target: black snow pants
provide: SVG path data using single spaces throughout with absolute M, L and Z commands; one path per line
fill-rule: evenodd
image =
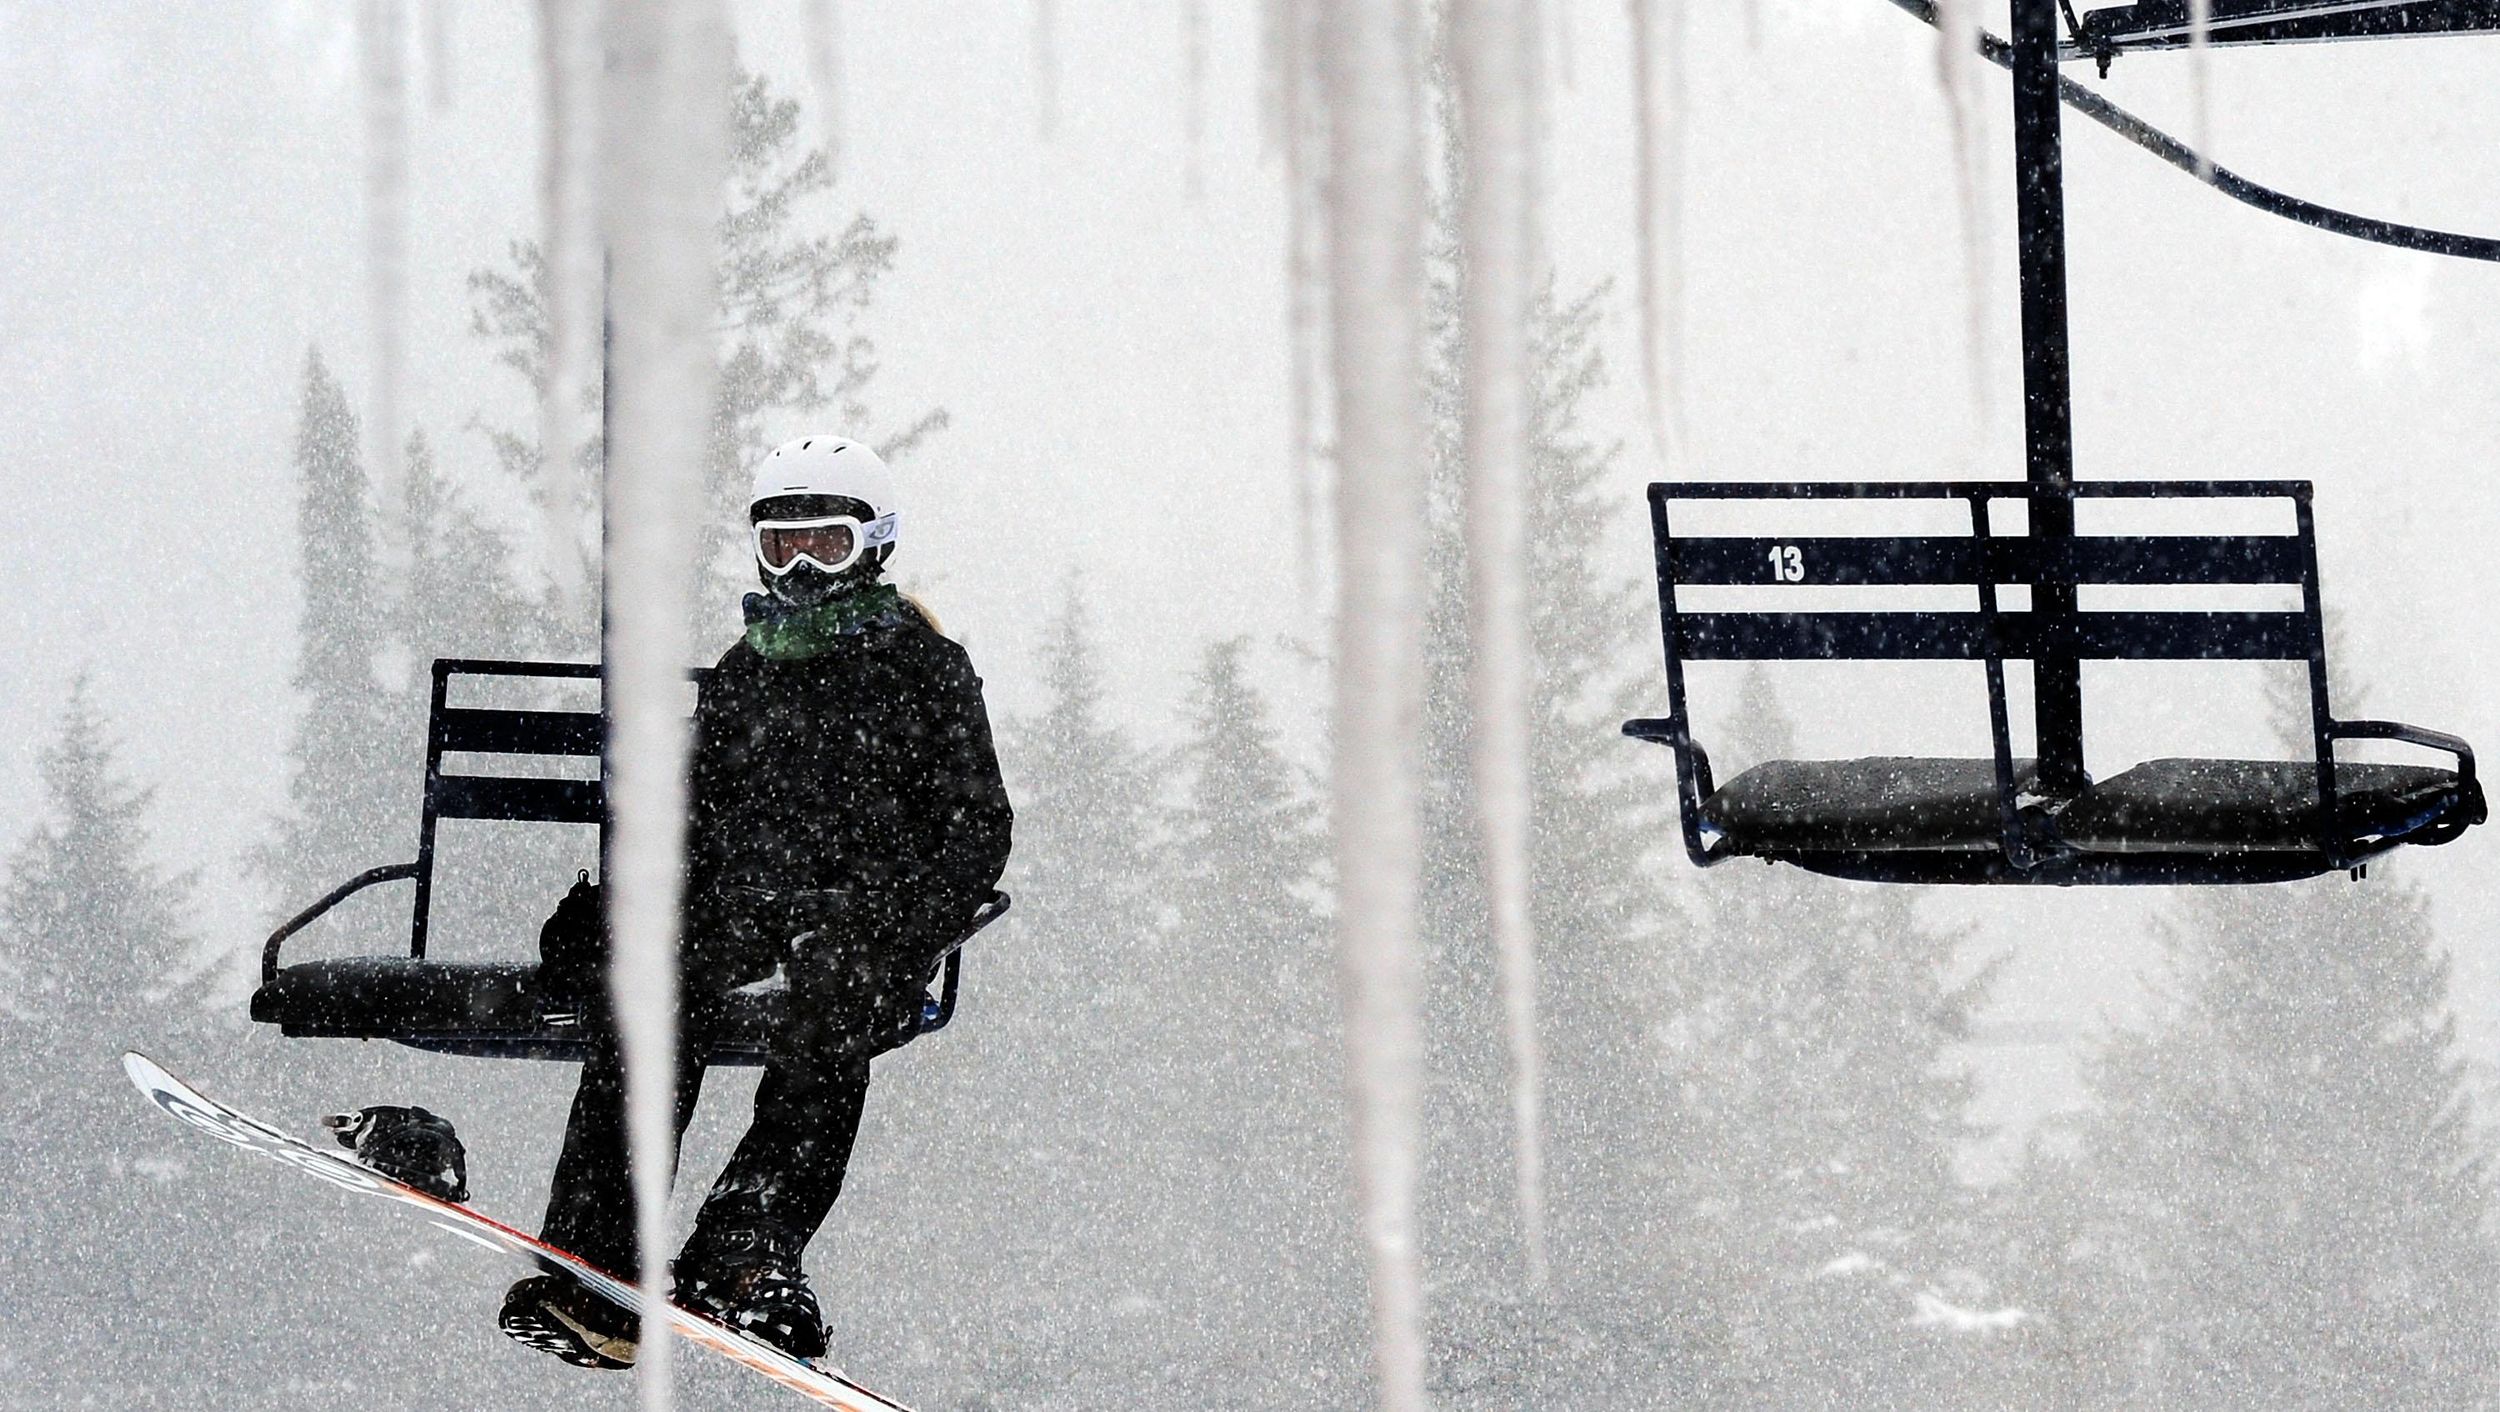
M 766 1223 L 782 1228 L 802 1249 L 820 1228 L 839 1194 L 866 1099 L 870 1048 L 859 1037 L 892 1028 L 897 1005 L 917 1005 L 922 980 L 905 947 L 879 927 L 801 926 L 769 908 L 696 908 L 680 980 L 681 1014 L 671 1168 L 700 1094 L 708 1036 L 729 989 L 768 974 L 776 962 L 789 974 L 788 1008 L 767 1062 L 748 1129 L 702 1205 L 688 1250 L 719 1233 Z M 639 1263 L 626 1131 L 624 1066 L 615 1027 L 603 1017 L 596 1022 L 555 1173 L 542 1238 L 620 1276 L 639 1277 Z M 797 943 L 779 940 L 804 930 Z

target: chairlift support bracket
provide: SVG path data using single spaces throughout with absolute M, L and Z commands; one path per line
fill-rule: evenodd
M 2211 0 L 2206 43 L 2215 46 L 2277 45 L 2500 33 L 2500 0 Z M 2093 58 L 2104 77 L 2116 55 L 2129 52 L 2186 49 L 2194 43 L 2194 25 L 2189 0 L 2143 0 L 2139 3 L 2095 9 L 2073 24 L 2057 52 L 2061 59 Z

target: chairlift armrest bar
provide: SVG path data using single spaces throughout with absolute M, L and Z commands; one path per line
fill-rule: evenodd
M 340 902 L 357 892 L 380 883 L 414 878 L 420 869 L 416 861 L 370 869 L 342 884 L 280 926 L 266 941 L 262 959 L 262 985 L 267 985 L 276 978 L 281 950 L 284 941 Z
M 1702 746 L 1692 737 L 1687 723 L 1681 717 L 1637 718 L 1625 721 L 1621 728 L 1623 734 L 1631 738 L 1664 745 L 1689 758 L 1695 791 L 1694 803 L 1713 792 L 1714 782 L 1708 755 Z
M 2447 752 L 2456 758 L 2459 765 L 2458 776 L 2461 783 L 2471 785 L 2475 779 L 2473 751 L 2466 741 L 2454 735 L 2396 722 L 2369 720 L 2332 721 L 2327 732 L 2330 739 L 2387 739 Z
M 950 948 L 950 953 L 957 951 L 975 935 L 1004 915 L 1011 908 L 1012 900 L 1008 893 L 993 889 L 988 899 L 980 905 Z
M 1689 735 L 1685 724 L 1680 718 L 1636 718 L 1623 722 L 1621 729 L 1623 734 L 1631 738 L 1648 741 L 1672 747 L 1688 743 Z
M 959 996 L 962 949 L 972 937 L 1008 911 L 1012 900 L 1005 892 L 993 889 L 989 898 L 979 907 L 960 935 L 944 954 L 940 966 L 941 993 L 936 1013 L 921 1020 L 917 1033 L 926 1034 L 945 1028 L 951 1021 Z
M 1627 737 L 1669 746 L 1678 756 L 1679 821 L 1688 855 L 1697 866 L 1708 867 L 1726 856 L 1724 851 L 1713 851 L 1701 838 L 1699 820 L 1702 804 L 1716 790 L 1712 767 L 1706 750 L 1691 736 L 1688 723 L 1679 717 L 1637 718 L 1625 721 L 1620 728 Z
M 962 954 L 960 946 L 946 954 L 939 967 L 940 997 L 933 1012 L 926 1008 L 925 1001 L 915 1031 L 915 1036 L 933 1033 L 946 1027 L 951 1021 L 958 1000 Z
M 1011 905 L 1009 894 L 994 889 L 988 899 L 980 905 L 960 932 L 937 956 L 936 960 L 951 963 L 959 956 L 962 949 L 972 938 L 1006 913 Z

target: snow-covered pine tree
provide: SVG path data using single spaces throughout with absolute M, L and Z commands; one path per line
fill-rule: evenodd
M 1925 923 L 1913 890 L 1735 863 L 1696 879 L 1692 940 L 1679 957 L 1686 981 L 1669 1076 L 1684 1096 L 1668 1231 L 1693 1399 L 1706 1406 L 1999 1406 L 1984 1371 L 2003 1357 L 1983 1316 L 1995 1311 L 1989 1253 L 1953 1159 L 1966 1138 L 1970 1080 L 1953 1054 L 1993 972 L 1957 974 L 1965 934 Z M 1796 756 L 1790 726 L 1763 667 L 1745 673 L 1722 758 L 1730 764 Z
M 389 629 L 374 581 L 376 542 L 357 417 L 316 347 L 307 354 L 293 460 L 297 481 L 298 652 L 292 682 L 301 706 L 292 741 L 287 801 L 269 841 L 253 853 L 255 869 L 274 885 L 281 911 L 291 912 L 353 873 L 407 857 L 412 834 L 409 756 L 393 739 L 390 704 L 374 677 L 374 657 Z
M 1566 302 L 1545 291 L 1532 319 L 1529 497 L 1534 517 L 1526 575 L 1533 649 L 1532 877 L 1547 1074 L 1555 1290 L 1547 1301 L 1525 1297 L 1511 1172 L 1508 1083 L 1468 761 L 1466 566 L 1459 475 L 1462 360 L 1457 316 L 1464 283 L 1447 194 L 1437 201 L 1431 276 L 1433 470 L 1427 653 L 1424 923 L 1430 979 L 1424 1247 L 1435 1282 L 1436 1386 L 1473 1395 L 1618 1396 L 1626 1384 L 1657 1376 L 1660 1318 L 1640 1282 L 1657 1222 L 1656 1193 L 1620 1179 L 1625 1168 L 1655 1174 L 1674 1108 L 1669 1089 L 1654 1080 L 1655 1030 L 1673 1006 L 1663 948 L 1671 914 L 1654 864 L 1663 781 L 1655 763 L 1619 735 L 1649 656 L 1641 584 L 1612 568 L 1617 501 L 1602 489 L 1615 453 L 1580 422 L 1581 400 L 1606 377 L 1594 335 L 1604 287 Z M 1536 1345 L 1549 1339 L 1572 1356 L 1541 1357 Z
M 135 1347 L 118 1329 L 173 1326 L 210 1270 L 195 1265 L 203 1222 L 175 1200 L 192 1166 L 213 1157 L 138 1101 L 118 1067 L 119 1051 L 134 1047 L 172 1054 L 203 1049 L 213 1026 L 199 1003 L 204 961 L 191 931 L 196 879 L 163 868 L 150 833 L 151 791 L 128 782 L 86 678 L 73 685 L 56 739 L 40 754 L 44 809 L 32 832 L 14 847 L 0 901 L 0 948 L 18 982 L 0 1027 L 0 1178 L 29 1219 L 0 1220 L 0 1303 L 9 1308 L 10 1402 L 30 1406 L 156 1406 L 150 1388 L 180 1388 L 184 1371 L 170 1346 Z M 44 1308 L 112 1312 L 102 1321 L 35 1317 Z M 130 1271 L 186 1272 L 134 1286 Z
M 704 468 L 710 514 L 702 525 L 701 560 L 714 571 L 696 598 L 701 640 L 723 637 L 736 619 L 737 595 L 753 587 L 750 554 L 743 541 L 748 469 L 776 436 L 791 433 L 798 414 L 813 414 L 812 428 L 868 435 L 876 423 L 865 398 L 879 361 L 863 322 L 880 280 L 892 269 L 900 244 L 865 213 L 855 213 L 835 231 L 823 219 L 835 178 L 824 151 L 801 140 L 809 129 L 798 100 L 779 95 L 765 76 L 741 70 L 735 82 L 730 174 L 720 228 L 721 399 Z M 471 272 L 472 329 L 496 348 L 496 359 L 543 393 L 550 354 L 546 263 L 540 243 L 515 240 L 506 266 Z M 540 454 L 534 427 L 489 429 L 499 461 L 519 481 L 535 483 Z M 945 412 L 933 409 L 876 438 L 880 454 L 897 457 L 945 424 Z M 598 464 L 596 443 L 573 452 L 585 467 Z M 585 406 L 596 406 L 596 389 L 584 389 Z M 566 632 L 580 634 L 588 624 L 567 624 Z
M 385 851 L 395 857 L 412 857 L 431 691 L 430 663 L 438 657 L 525 658 L 534 655 L 543 625 L 537 606 L 514 579 L 509 542 L 475 513 L 457 482 L 445 474 L 422 428 L 411 431 L 404 450 L 409 529 L 415 563 L 400 604 L 399 638 L 415 653 L 416 669 L 388 702 L 386 787 L 395 793 L 398 825 Z M 529 956 L 538 928 L 579 867 L 596 867 L 593 831 L 526 823 L 494 824 L 470 821 L 447 826 L 437 843 L 443 882 L 436 892 L 435 915 L 451 931 L 483 932 L 498 955 Z M 586 707 L 587 694 L 560 691 L 536 705 Z
M 998 723 L 999 755 L 1016 814 L 1014 850 L 1002 887 L 1014 896 L 1014 912 L 974 941 L 964 963 L 962 1010 L 952 1028 L 903 1052 L 871 1106 L 909 1102 L 915 1115 L 859 1149 L 856 1184 L 868 1191 L 887 1179 L 921 1192 L 943 1180 L 950 1219 L 930 1227 L 921 1198 L 883 1212 L 858 1204 L 837 1221 L 896 1220 L 891 1239 L 867 1244 L 907 1253 L 913 1264 L 896 1276 L 912 1300 L 875 1333 L 880 1347 L 906 1347 L 937 1326 L 954 1330 L 910 1376 L 933 1404 L 1015 1406 L 1039 1401 L 1185 1403 L 1156 1393 L 1191 1375 L 1186 1359 L 1206 1351 L 1169 1297 L 1176 1280 L 1159 1177 L 1174 1143 L 1161 1040 L 1173 1027 L 1167 1008 L 1187 1001 L 1154 986 L 1161 940 L 1155 884 L 1155 777 L 1149 757 L 1107 713 L 1097 637 L 1082 584 L 1071 577 L 1038 652 L 1044 697 L 1038 713 Z
M 1189 735 L 1175 761 L 1181 797 L 1168 810 L 1163 858 L 1169 932 L 1159 972 L 1170 979 L 1177 1031 L 1160 1057 L 1186 1144 L 1171 1174 L 1173 1227 L 1191 1232 L 1190 1305 L 1207 1336 L 1196 1386 L 1181 1390 L 1192 1407 L 1262 1406 L 1277 1400 L 1341 1403 L 1365 1373 L 1363 1273 L 1355 1257 L 1329 922 L 1323 899 L 1329 851 L 1314 780 L 1283 752 L 1267 698 L 1254 676 L 1248 639 L 1236 637 L 1208 645 L 1195 678 Z M 1269 1372 L 1249 1378 L 1241 1361 L 1252 1348 Z
M 2295 884 L 2191 891 L 2162 927 L 2164 1010 L 2149 1027 L 2116 1037 L 2091 1068 L 2092 1105 L 2063 1143 L 2043 1144 L 2023 1193 L 2038 1293 L 2067 1406 L 2476 1407 L 2500 1401 L 2494 1332 L 2500 1319 L 2500 1253 L 2491 1236 L 2493 1142 L 2473 1125 L 2471 1086 L 2457 1045 L 2449 969 L 2424 892 L 2402 881 L 2402 862 L 2378 862 L 2364 884 L 2334 877 Z M 2306 695 L 2278 694 L 2277 728 L 2296 754 L 2307 752 Z
M 0 946 L 23 981 L 12 1000 L 11 1036 L 29 1045 L 8 1068 L 17 1075 L 96 1070 L 114 1086 L 123 1082 L 111 1061 L 122 1049 L 189 1037 L 205 1022 L 196 1005 L 184 1003 L 202 960 L 190 928 L 196 879 L 189 873 L 168 873 L 158 864 L 147 821 L 154 794 L 125 780 L 87 677 L 74 682 L 56 739 L 40 756 L 46 813 L 11 858 L 4 900 L 0 900 Z M 32 1081 L 9 1086 L 13 1096 L 48 1086 Z
M 1654 609 L 1647 585 L 1612 551 L 1624 538 L 1615 444 L 1597 439 L 1582 420 L 1582 401 L 1608 379 L 1597 332 L 1608 286 L 1558 302 L 1549 286 L 1536 305 L 1530 358 L 1537 382 L 1531 424 L 1530 640 L 1535 644 L 1533 861 L 1551 1137 L 1551 1226 L 1556 1261 L 1548 1313 L 1563 1337 L 1591 1355 L 1589 1391 L 1636 1386 L 1660 1369 L 1663 1252 L 1658 1184 L 1678 1154 L 1677 1099 L 1664 1078 L 1658 1034 L 1678 1005 L 1681 981 L 1673 960 L 1679 929 L 1666 883 L 1673 875 L 1665 850 L 1672 785 L 1662 753 L 1621 736 L 1620 721 L 1652 712 Z
M 1024 1052 L 1037 1121 L 1027 1152 L 1048 1153 L 1044 1169 L 1058 1215 L 1044 1222 L 1084 1251 L 1103 1290 L 1153 1294 L 1142 1282 L 1168 1273 L 1154 1268 L 1137 1172 L 1151 1169 L 1170 1139 L 1166 1096 L 1155 1091 L 1173 1057 L 1159 1049 L 1167 1028 L 1160 1011 L 1178 998 L 1158 991 L 1159 916 L 1154 889 L 1155 778 L 1148 756 L 1108 714 L 1094 627 L 1082 584 L 1071 575 L 1042 647 L 1045 708 L 1007 726 L 1003 765 L 1017 812 L 1017 837 L 1007 885 L 1023 911 L 1017 975 L 998 978 L 1030 1007 Z
M 539 634 L 533 606 L 513 576 L 510 544 L 504 535 L 478 515 L 457 482 L 444 473 L 429 439 L 421 428 L 412 430 L 404 450 L 415 565 L 407 592 L 399 606 L 402 631 L 422 663 L 434 657 L 515 657 L 530 653 Z M 411 691 L 421 699 L 428 689 L 422 671 L 413 675 Z
M 874 436 L 866 389 L 879 365 L 874 341 L 860 327 L 879 282 L 893 267 L 900 242 L 864 213 L 853 213 L 837 235 L 811 228 L 805 218 L 820 210 L 834 185 L 834 169 L 823 148 L 799 141 L 806 127 L 799 101 L 778 95 L 760 74 L 741 73 L 735 89 L 728 207 L 721 229 L 720 298 L 729 339 L 723 353 L 720 398 L 706 470 L 717 528 L 706 541 L 711 561 L 740 586 L 752 578 L 740 534 L 748 491 L 747 469 L 772 443 L 768 420 L 796 411 L 831 418 L 831 430 Z M 900 456 L 947 422 L 943 410 L 931 410 L 876 440 L 880 455 Z
M 1071 575 L 1045 635 L 1040 656 L 1046 701 L 1040 713 L 1007 724 L 1002 762 L 1017 809 L 1017 844 L 1009 876 L 1021 910 L 1030 909 L 1029 927 L 1064 925 L 1090 940 L 1094 954 L 1105 957 L 1135 957 L 1155 930 L 1157 907 L 1152 876 L 1155 782 L 1148 756 L 1105 711 L 1105 688 L 1090 608 L 1082 581 Z M 1114 978 L 1128 967 L 1103 967 Z

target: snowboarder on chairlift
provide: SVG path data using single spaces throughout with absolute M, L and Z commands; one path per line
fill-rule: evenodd
M 881 578 L 899 538 L 893 475 L 869 447 L 841 437 L 813 437 L 779 446 L 756 469 L 748 513 L 762 591 L 745 598 L 747 630 L 704 682 L 697 701 L 684 921 L 676 1127 L 681 1137 L 701 1087 L 707 1028 L 729 991 L 783 971 L 789 991 L 745 1136 L 712 1187 L 673 1269 L 675 1301 L 808 1358 L 825 1352 L 823 1320 L 800 1259 L 837 1197 L 862 1113 L 872 1054 L 913 1033 L 930 976 L 1000 876 L 1009 852 L 1012 813 L 1000 778 L 979 681 L 962 647 L 941 634 L 930 615 Z M 600 1022 L 580 1079 L 541 1232 L 546 1241 L 624 1277 L 639 1271 L 625 1129 L 622 1062 L 612 1023 Z M 582 1366 L 623 1368 L 635 1359 L 639 1320 L 564 1276 L 533 1276 L 509 1290 L 499 1321 L 510 1336 Z M 550 922 L 541 947 L 550 971 L 568 956 L 604 957 L 604 919 L 584 884 Z M 605 989 L 591 974 L 543 976 L 548 985 L 572 984 L 594 1010 Z

